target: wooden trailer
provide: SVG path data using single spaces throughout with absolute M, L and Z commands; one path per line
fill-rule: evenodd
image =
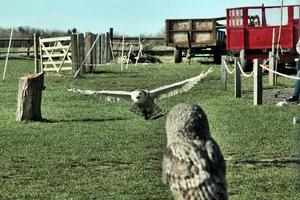
M 175 47 L 174 53 L 175 63 L 180 63 L 182 60 L 183 51 L 187 52 L 187 55 L 192 57 L 193 56 L 204 54 L 213 56 L 216 63 L 220 63 L 221 59 L 221 55 L 226 53 L 225 50 L 226 45 L 225 42 L 225 31 L 221 29 L 225 29 L 225 25 L 223 25 L 219 22 L 226 19 L 224 16 L 219 18 L 193 19 L 167 19 L 165 22 L 165 41 L 167 46 Z

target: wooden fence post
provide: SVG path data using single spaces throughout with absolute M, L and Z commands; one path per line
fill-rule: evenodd
M 100 36 L 100 63 L 103 64 L 104 64 L 104 38 L 102 33 Z
M 92 34 L 90 32 L 86 32 L 85 35 L 85 57 L 86 55 L 85 64 L 85 72 L 90 73 L 92 70 L 92 53 L 91 51 L 88 55 L 89 50 L 90 52 L 91 46 Z
M 228 57 L 223 55 L 221 58 L 221 77 L 220 84 L 221 90 L 226 91 L 227 89 L 227 70 L 225 64 L 226 66 L 226 57 Z
M 240 60 L 239 61 L 242 69 L 245 70 L 246 66 L 245 54 L 245 50 L 242 49 L 240 52 L 240 57 L 239 58 Z
M 72 54 L 71 52 L 72 58 L 71 56 L 72 60 L 72 70 L 73 74 L 75 74 L 80 66 L 79 66 L 80 64 L 78 62 L 78 49 L 77 34 L 72 34 L 71 37 L 71 45 L 72 51 L 71 49 Z
M 98 39 L 95 45 L 96 46 L 95 57 L 96 55 L 96 60 L 95 64 L 101 64 L 101 54 L 100 56 L 101 48 L 101 37 L 98 37 Z
M 109 32 L 110 34 L 110 39 L 109 44 L 111 57 L 111 61 L 114 57 L 113 52 L 113 38 L 114 40 L 113 35 L 113 28 L 110 28 Z
M 107 54 L 106 52 L 107 58 L 106 59 L 108 63 L 110 61 L 112 56 L 111 57 L 110 43 L 110 34 L 108 31 L 106 34 L 106 50 Z
M 41 72 L 40 71 L 40 65 L 39 61 L 40 63 L 39 50 L 39 35 L 38 33 L 34 33 L 34 39 L 33 37 L 34 42 L 33 40 L 34 44 L 34 62 L 35 68 L 34 72 L 37 73 Z
M 41 110 L 42 90 L 44 90 L 45 89 L 44 84 L 44 73 L 42 72 L 37 74 L 25 76 L 26 77 L 21 77 L 19 81 L 18 100 L 16 119 L 18 121 L 29 120 L 38 121 L 42 120 Z
M 30 49 L 32 45 L 32 38 L 33 40 L 32 36 L 29 36 L 27 46 L 27 57 L 31 56 L 30 55 Z
M 78 66 L 81 67 L 80 72 L 79 70 L 79 75 L 83 75 L 85 71 L 85 64 L 83 63 L 85 56 L 85 52 L 84 35 L 83 33 L 79 33 L 77 36 L 77 45 L 78 51 L 77 49 L 78 55 Z M 80 66 L 83 64 L 83 67 Z
M 240 58 L 239 57 L 235 57 L 234 60 L 235 76 L 235 98 L 240 98 L 241 96 L 241 73 L 240 69 L 238 65 L 238 63 L 240 60 Z
M 105 34 L 102 34 L 101 37 L 102 46 L 103 60 L 102 59 L 103 63 L 104 65 L 107 61 L 107 44 L 106 39 L 107 39 Z
M 260 59 L 255 59 L 254 62 L 254 81 L 254 93 L 253 95 L 254 105 L 261 105 L 263 101 L 263 80 L 262 69 L 260 65 L 262 63 Z
M 269 69 L 275 71 L 276 59 L 275 55 L 271 52 L 269 52 Z M 273 86 L 276 85 L 276 78 L 277 80 L 276 74 L 270 71 L 269 72 L 269 85 Z
M 97 63 L 96 58 L 97 47 L 96 43 L 93 47 L 92 52 L 91 50 L 92 58 L 92 62 L 93 68 L 96 66 L 93 66 Z M 95 36 L 97 35 L 92 33 L 91 45 L 93 45 L 95 41 L 97 36 Z

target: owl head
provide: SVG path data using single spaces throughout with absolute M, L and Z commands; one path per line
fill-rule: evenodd
M 176 141 L 177 138 L 182 138 L 190 140 L 196 140 L 194 139 L 202 140 L 210 137 L 209 126 L 206 114 L 204 112 L 201 107 L 194 103 L 181 103 L 174 106 L 169 113 L 167 117 L 166 124 L 166 128 L 168 143 L 168 145 Z
M 141 104 L 145 103 L 148 97 L 148 92 L 144 90 L 136 90 L 131 93 L 131 98 L 134 103 Z

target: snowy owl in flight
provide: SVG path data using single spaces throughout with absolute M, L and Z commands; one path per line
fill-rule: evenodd
M 133 106 L 130 111 L 144 117 L 146 120 L 151 119 L 155 119 L 159 117 L 163 116 L 163 112 L 155 103 L 155 99 L 161 99 L 173 96 L 185 92 L 189 90 L 202 79 L 206 77 L 209 73 L 213 72 L 211 67 L 210 69 L 196 76 L 182 81 L 167 85 L 151 90 L 138 89 L 130 92 L 126 91 L 115 91 L 103 90 L 99 91 L 89 90 L 83 90 L 72 88 L 67 91 L 69 91 L 86 95 L 90 95 L 98 97 L 106 101 L 118 101 L 121 99 L 127 100 L 133 102 Z

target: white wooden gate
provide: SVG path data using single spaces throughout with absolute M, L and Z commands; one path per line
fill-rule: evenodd
M 63 37 L 49 38 L 39 39 L 40 48 L 41 70 L 44 71 L 55 71 L 58 73 L 61 71 L 72 70 L 71 47 L 71 36 L 65 36 L 67 37 Z

